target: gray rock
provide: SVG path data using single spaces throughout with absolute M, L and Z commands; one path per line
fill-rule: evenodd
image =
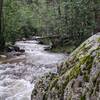
M 79 46 L 74 52 L 70 54 L 69 58 L 63 63 L 60 65 L 58 65 L 58 74 L 53 76 L 51 75 L 53 74 L 49 74 L 47 78 L 45 75 L 45 77 L 40 80 L 42 81 L 37 82 L 34 89 L 32 93 L 32 100 L 100 100 L 100 33 L 96 34 L 91 37 Z

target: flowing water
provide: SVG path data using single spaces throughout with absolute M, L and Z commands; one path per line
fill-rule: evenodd
M 5 63 L 1 64 L 0 65 L 0 100 L 31 100 L 31 93 L 34 87 L 34 85 L 37 79 L 38 79 L 45 74 L 49 72 L 57 73 L 55 72 L 57 71 L 56 64 L 63 61 L 66 57 L 64 54 L 51 53 L 47 51 L 45 51 L 45 48 L 49 46 L 43 45 L 39 45 L 37 41 L 33 40 L 34 41 L 20 41 L 16 42 L 16 45 L 20 47 L 20 48 L 25 50 L 25 53 L 22 55 L 18 56 L 14 56 L 6 60 Z

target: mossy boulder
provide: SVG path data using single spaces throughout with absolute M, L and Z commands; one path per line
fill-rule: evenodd
M 43 81 L 40 81 L 36 84 L 34 89 L 32 93 L 32 100 L 99 100 L 100 98 L 100 40 L 100 33 L 97 33 L 88 39 L 83 43 L 72 53 L 70 55 L 68 58 L 68 59 L 58 66 L 58 71 L 57 75 L 51 75 L 53 74 L 48 75 L 48 77 L 40 79 Z

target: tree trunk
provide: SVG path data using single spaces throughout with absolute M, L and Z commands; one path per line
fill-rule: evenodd
M 95 11 L 95 18 L 96 24 L 95 33 L 100 32 L 100 11 L 98 10 L 99 11 Z
M 3 6 L 3 0 L 0 0 L 0 51 L 3 51 L 4 49 L 5 43 L 3 33 L 3 26 L 2 21 L 3 17 L 2 19 L 3 14 L 2 10 Z
M 94 33 L 100 32 L 100 1 L 98 0 L 94 0 L 94 4 L 95 6 L 94 10 L 95 16 L 96 27 L 95 28 Z

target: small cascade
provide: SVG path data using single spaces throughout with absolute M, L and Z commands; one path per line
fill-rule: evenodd
M 19 49 L 24 49 L 25 51 L 25 53 L 18 58 L 18 57 L 13 58 L 9 58 L 7 62 L 3 64 L 0 64 L 0 100 L 30 100 L 32 90 L 33 90 L 35 82 L 41 77 L 45 74 L 51 72 L 56 73 L 57 71 L 56 64 L 63 61 L 63 60 L 67 57 L 63 54 L 52 53 L 45 51 L 46 46 L 47 47 L 49 46 L 45 45 L 39 45 L 37 41 L 33 40 L 34 41 L 17 41 L 15 45 L 19 47 L 21 48 Z

